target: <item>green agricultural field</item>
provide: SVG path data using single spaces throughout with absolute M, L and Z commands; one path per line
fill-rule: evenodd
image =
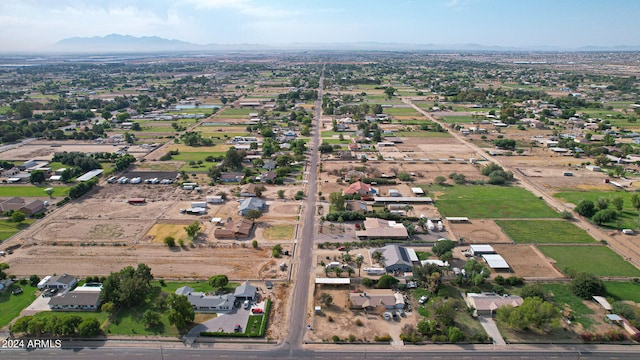
M 30 219 L 26 219 L 20 223 L 11 222 L 8 218 L 4 220 L 0 220 L 0 243 L 5 240 L 9 238 L 20 231 L 30 226 L 36 220 Z
M 617 254 L 605 246 L 538 246 L 539 249 L 547 256 L 555 260 L 557 268 L 566 273 L 566 269 L 571 268 L 583 272 L 590 272 L 598 276 L 620 276 L 635 277 L 640 276 L 640 271 Z
M 321 137 L 324 138 L 330 138 L 334 136 L 338 136 L 341 134 L 346 135 L 346 133 L 344 132 L 336 132 L 329 130 L 330 131 L 325 131 L 321 132 Z M 353 134 L 352 132 L 351 134 Z
M 422 115 L 414 109 L 412 108 L 388 108 L 384 109 L 384 113 L 385 113 L 392 116 L 412 116 L 421 117 Z
M 621 282 L 607 281 L 605 283 L 608 294 L 613 297 L 619 300 L 626 300 L 635 302 L 640 304 L 640 282 Z
M 65 186 L 52 186 L 44 185 L 40 186 L 30 185 L 0 185 L 0 197 L 48 197 L 44 190 L 49 187 L 55 188 L 51 196 L 55 198 L 68 196 L 69 191 L 69 187 Z
M 459 116 L 453 115 L 451 116 L 444 116 L 440 118 L 443 121 L 449 123 L 473 123 L 471 122 L 476 121 L 478 120 L 470 116 Z
M 493 218 L 556 218 L 560 215 L 547 205 L 543 200 L 539 199 L 529 192 L 519 187 L 484 185 L 473 185 L 469 186 L 422 186 L 425 190 L 432 194 L 437 193 L 435 204 L 442 216 L 465 216 L 472 219 Z
M 494 220 L 510 238 L 517 243 L 540 244 L 573 243 L 594 243 L 595 241 L 588 233 L 571 223 L 565 220 Z
M 243 118 L 248 116 L 249 114 L 258 112 L 259 111 L 255 109 L 245 108 L 239 108 L 233 109 L 229 108 L 217 114 L 217 117 L 226 118 Z
M 26 285 L 20 285 L 16 283 L 12 285 L 9 289 L 0 295 L 0 328 L 1 328 L 7 325 L 15 318 L 30 304 L 36 299 L 36 294 L 37 288 Z M 11 293 L 12 289 L 18 286 L 22 288 L 24 293 L 15 295 Z
M 11 107 L 9 106 L 0 106 L 0 115 L 4 115 L 5 114 L 11 110 Z
M 347 139 L 343 140 L 335 139 L 325 139 L 324 138 L 323 143 L 333 144 L 331 145 L 338 144 L 347 144 L 351 143 L 351 140 Z
M 591 309 L 584 304 L 582 299 L 573 294 L 570 290 L 567 284 L 553 283 L 548 284 L 542 284 L 543 290 L 552 296 L 552 301 L 561 311 L 567 303 L 574 313 L 574 321 L 580 323 L 586 330 L 593 324 L 593 320 L 587 316 L 595 313 Z
M 422 131 L 414 131 L 412 132 L 400 131 L 398 132 L 394 132 L 394 136 L 401 137 L 414 137 L 437 138 L 444 138 L 451 137 L 451 135 L 447 132 Z

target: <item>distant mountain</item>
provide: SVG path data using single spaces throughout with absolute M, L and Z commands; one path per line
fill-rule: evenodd
M 136 37 L 128 35 L 111 34 L 103 37 L 98 36 L 94 37 L 76 37 L 64 39 L 53 45 L 49 50 L 56 52 L 93 53 L 115 53 L 113 52 L 128 53 L 168 52 L 177 51 L 222 51 L 251 50 L 264 49 L 269 47 L 254 44 L 222 45 L 216 44 L 200 45 L 173 39 L 167 39 L 155 36 Z
M 103 37 L 76 37 L 64 39 L 53 45 L 48 51 L 57 52 L 86 53 L 137 53 L 164 52 L 243 51 L 272 50 L 328 50 L 345 51 L 349 50 L 364 51 L 458 51 L 516 52 L 525 51 L 640 51 L 640 46 L 586 46 L 578 48 L 563 48 L 550 46 L 516 47 L 488 46 L 474 43 L 464 44 L 417 44 L 382 42 L 311 43 L 288 43 L 268 45 L 246 44 L 211 44 L 201 45 L 174 39 L 167 39 L 155 36 L 136 37 L 128 35 L 111 34 Z

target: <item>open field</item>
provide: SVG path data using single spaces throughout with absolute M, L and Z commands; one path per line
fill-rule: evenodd
M 604 223 L 603 226 L 615 229 L 620 228 L 616 221 L 621 220 L 621 224 L 622 228 L 629 228 L 633 229 L 637 228 L 636 220 L 639 214 L 637 210 L 632 207 L 631 198 L 634 193 L 625 191 L 577 191 L 573 192 L 557 192 L 554 196 L 576 205 L 584 200 L 591 200 L 595 205 L 598 198 L 605 198 L 610 200 L 616 197 L 621 197 L 623 200 L 623 210 L 618 212 L 618 220 L 609 222 L 610 223 Z M 613 209 L 613 204 L 609 206 Z
M 0 307 L 3 311 L 0 311 L 0 328 L 1 328 L 7 325 L 16 317 L 20 314 L 20 312 L 35 300 L 37 288 L 29 285 L 20 285 L 16 283 L 0 295 Z M 18 286 L 22 288 L 23 292 L 22 294 L 14 295 L 11 292 L 12 289 Z
M 636 303 L 640 304 L 640 283 L 635 281 L 631 282 L 624 282 L 606 281 L 605 284 L 608 294 L 618 300 L 632 301 Z
M 464 238 L 464 244 L 484 244 L 507 243 L 512 243 L 512 241 L 492 219 L 482 219 L 480 220 L 474 220 L 463 223 L 449 223 L 449 228 L 455 235 L 456 239 Z
M 518 276 L 528 278 L 555 278 L 562 277 L 562 274 L 554 268 L 552 264 L 533 245 L 492 244 L 493 248 L 505 259 L 517 277 Z
M 445 122 L 449 123 L 468 124 L 472 123 L 473 121 L 477 121 L 476 119 L 470 116 L 450 115 L 446 115 L 448 116 L 441 116 L 440 119 Z
M 36 140 L 2 152 L 2 159 L 26 161 L 31 159 L 44 160 L 52 160 L 54 153 L 66 151 L 69 152 L 84 152 L 88 153 L 97 152 L 116 152 L 125 145 L 96 144 L 86 141 L 73 140 L 57 141 Z M 137 157 L 141 154 L 145 154 L 149 151 L 138 146 L 131 146 L 128 152 Z
M 465 216 L 472 219 L 483 218 L 552 218 L 559 217 L 559 214 L 549 207 L 544 201 L 539 199 L 529 192 L 521 188 L 513 186 L 471 185 L 467 186 L 423 187 L 431 193 L 437 192 L 436 205 L 440 213 L 444 216 Z
M 588 329 L 595 322 L 588 316 L 594 314 L 594 311 L 585 305 L 583 300 L 572 293 L 566 284 L 559 284 L 542 284 L 543 289 L 552 296 L 552 300 L 560 309 L 564 308 L 565 304 L 569 305 L 574 314 L 574 322 L 581 324 L 584 329 Z
M 157 243 L 162 243 L 166 237 L 173 237 L 177 245 L 178 240 L 183 239 L 187 241 L 188 237 L 184 228 L 186 226 L 181 224 L 177 225 L 162 223 L 163 224 L 157 223 L 152 226 L 150 230 L 145 235 L 153 237 L 152 242 Z
M 538 248 L 547 256 L 555 260 L 557 268 L 565 272 L 568 267 L 583 272 L 591 272 L 598 276 L 622 276 L 633 277 L 640 276 L 640 271 L 617 254 L 605 246 L 539 246 Z
M 264 229 L 263 235 L 265 239 L 270 240 L 289 240 L 293 239 L 294 231 L 294 225 L 272 225 Z
M 565 220 L 496 220 L 496 222 L 505 233 L 516 243 L 542 244 L 569 243 L 595 243 L 595 241 L 588 233 L 569 222 Z
M 69 186 L 55 186 L 43 185 L 39 186 L 33 185 L 10 185 L 4 184 L 0 186 L 0 197 L 33 197 L 48 198 L 49 196 L 45 193 L 45 189 L 51 187 L 54 189 L 51 196 L 54 198 L 61 198 L 68 196 L 69 190 Z
M 5 240 L 12 236 L 18 232 L 29 227 L 36 220 L 30 219 L 26 219 L 20 223 L 13 222 L 8 219 L 3 219 L 5 220 L 0 220 L 0 243 Z

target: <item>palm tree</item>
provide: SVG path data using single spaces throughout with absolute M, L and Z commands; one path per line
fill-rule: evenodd
M 329 226 L 329 227 L 331 231 L 332 234 L 333 232 L 333 231 L 335 227 L 335 226 L 332 222 Z
M 355 273 L 354 269 L 351 267 L 347 267 L 346 269 L 346 273 L 347 272 L 349 277 Z
M 382 253 L 379 251 L 374 251 L 372 255 L 371 255 L 374 260 L 378 263 L 379 263 L 381 258 L 382 258 Z
M 319 233 L 322 233 L 323 231 L 323 225 L 325 221 L 322 217 L 319 222 L 320 226 Z
M 333 268 L 336 270 L 334 270 L 337 276 L 337 277 L 341 277 L 341 273 L 342 274 L 344 270 L 340 267 Z
M 410 205 L 406 205 L 404 208 L 405 212 L 408 214 L 412 213 L 414 208 L 414 207 Z
M 326 266 L 325 265 L 324 270 L 325 275 L 327 278 L 330 270 L 327 266 Z
M 355 262 L 355 263 L 358 268 L 358 277 L 360 277 L 360 272 L 363 262 L 363 257 L 361 256 L 357 256 Z

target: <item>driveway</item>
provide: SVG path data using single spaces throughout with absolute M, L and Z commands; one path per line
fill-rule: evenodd
M 229 332 L 234 332 L 235 325 L 240 324 L 242 328 L 242 332 L 244 332 L 251 312 L 250 310 L 241 307 L 239 308 L 234 308 L 230 313 L 218 313 L 217 317 L 198 325 L 190 330 L 186 338 L 194 338 L 199 336 L 200 332 L 206 331 L 209 332 L 216 332 L 220 331 Z M 261 308 L 264 312 L 265 302 L 261 302 L 252 305 L 252 308 Z
M 502 346 L 506 346 L 506 343 L 501 335 L 497 326 L 493 318 L 480 316 L 479 320 L 482 326 L 485 330 L 488 336 L 492 338 L 495 345 Z
M 37 298 L 28 306 L 21 312 L 22 315 L 29 316 L 33 315 L 39 312 L 46 311 L 51 311 L 48 305 L 51 297 L 47 297 L 37 296 Z M 60 296 L 57 293 L 56 296 Z

